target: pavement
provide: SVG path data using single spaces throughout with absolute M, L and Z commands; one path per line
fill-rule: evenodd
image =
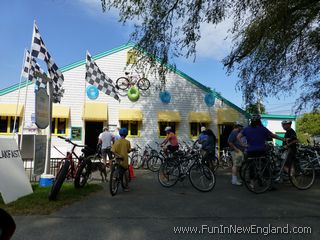
M 241 239 L 245 240 L 256 239 L 316 239 L 320 239 L 320 182 L 317 178 L 315 185 L 309 190 L 301 191 L 288 184 L 276 185 L 277 189 L 263 194 L 255 194 L 250 192 L 243 186 L 234 186 L 230 184 L 230 177 L 227 171 L 219 171 L 216 176 L 216 186 L 210 193 L 203 193 L 194 189 L 187 178 L 171 188 L 164 188 L 159 183 L 156 174 L 146 170 L 135 171 L 136 177 L 130 184 L 131 192 L 123 192 L 121 189 L 115 197 L 110 196 L 108 185 L 104 184 L 104 190 L 94 194 L 81 201 L 65 207 L 51 215 L 41 216 L 14 216 L 17 227 L 16 231 L 12 239 L 19 240 L 82 239 L 124 239 L 128 240 L 161 239 L 215 239 L 219 240 L 230 239 Z M 299 233 L 293 235 L 293 231 Z M 63 198 L 63 194 L 58 197 Z

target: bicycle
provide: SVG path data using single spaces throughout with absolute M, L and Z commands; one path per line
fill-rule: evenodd
M 82 161 L 76 173 L 75 180 L 75 184 L 76 188 L 84 187 L 87 182 L 90 178 L 94 170 L 92 165 L 95 163 L 102 163 L 101 146 L 100 144 L 97 148 L 96 152 L 94 155 L 90 155 L 86 157 L 84 161 Z M 100 171 L 101 177 L 107 177 L 102 175 L 102 171 Z M 86 153 L 88 148 L 85 148 L 84 150 Z M 88 155 L 88 152 L 87 154 L 84 155 Z
M 75 179 L 74 184 L 75 188 L 77 188 L 81 187 L 81 185 L 79 181 L 75 177 L 79 168 L 81 164 L 85 159 L 85 155 L 87 154 L 88 150 L 86 145 L 80 145 L 73 143 L 70 139 L 60 136 L 58 136 L 58 138 L 63 139 L 67 142 L 73 145 L 71 151 L 67 153 L 66 157 L 59 162 L 58 167 L 59 169 L 56 175 L 55 179 L 48 197 L 49 197 L 49 200 L 56 200 L 58 194 L 65 179 L 71 179 L 69 178 Z M 82 147 L 82 155 L 78 156 L 74 151 L 76 147 Z M 73 158 L 74 155 L 78 161 L 76 164 Z
M 230 152 L 230 148 L 228 147 L 226 148 L 225 148 L 220 152 L 222 153 L 219 160 L 219 165 L 223 168 L 228 168 L 232 167 L 233 162 L 232 161 L 232 157 Z
M 178 181 L 178 180 L 182 181 L 188 176 L 191 183 L 193 187 L 199 191 L 203 192 L 207 192 L 211 191 L 214 187 L 216 182 L 214 173 L 211 169 L 201 162 L 197 156 L 193 154 L 185 156 L 174 153 L 172 157 L 167 158 L 161 165 L 158 174 L 158 179 L 161 185 L 165 187 L 171 187 L 175 185 Z
M 124 190 L 128 186 L 128 182 L 126 182 L 125 173 L 129 169 L 124 169 L 120 164 L 120 162 L 124 159 L 120 156 L 115 154 L 114 158 L 110 161 L 112 161 L 112 165 L 111 169 L 109 185 L 110 194 L 113 196 L 114 196 L 117 194 L 119 187 L 120 182 L 123 189 Z
M 284 167 L 286 162 L 286 158 L 284 157 L 279 161 L 278 157 L 274 157 L 274 155 L 268 154 L 265 156 L 255 157 L 249 158 L 245 167 L 244 174 L 244 180 L 245 184 L 249 191 L 256 193 L 263 193 L 270 189 L 275 182 L 280 182 L 284 180 L 285 176 Z M 289 171 L 287 177 L 290 181 L 293 186 L 300 190 L 304 190 L 308 189 L 313 185 L 315 178 L 315 170 L 313 164 L 309 161 L 304 159 L 300 159 L 296 158 L 298 159 L 289 167 Z
M 126 77 L 121 77 L 116 80 L 116 88 L 120 89 L 121 90 L 126 90 L 131 87 L 137 85 L 137 86 L 140 90 L 145 91 L 149 89 L 150 85 L 150 81 L 146 78 L 144 76 L 141 78 L 137 76 L 133 75 L 128 72 L 125 72 Z

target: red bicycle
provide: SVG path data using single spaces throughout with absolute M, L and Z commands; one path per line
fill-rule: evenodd
M 125 72 L 126 77 L 121 77 L 116 80 L 116 87 L 121 90 L 126 90 L 131 87 L 137 85 L 137 86 L 140 90 L 144 91 L 148 90 L 150 86 L 150 82 L 147 78 L 143 77 L 141 78 L 137 76 L 133 75 L 128 72 Z
M 67 153 L 66 157 L 59 162 L 58 166 L 59 170 L 58 171 L 54 182 L 51 189 L 49 196 L 49 200 L 54 200 L 56 199 L 58 194 L 65 179 L 74 179 L 74 184 L 75 188 L 79 188 L 84 186 L 85 184 L 83 178 L 80 182 L 80 178 L 76 177 L 81 165 L 85 160 L 89 150 L 88 149 L 86 145 L 79 145 L 75 143 L 73 143 L 70 139 L 60 136 L 57 137 L 63 139 L 67 142 L 73 145 L 71 151 Z M 82 155 L 78 156 L 74 151 L 76 147 L 80 147 L 83 148 L 82 151 Z M 79 161 L 74 161 L 73 156 Z

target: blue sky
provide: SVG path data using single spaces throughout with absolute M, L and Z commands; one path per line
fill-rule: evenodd
M 0 49 L 1 53 L 0 62 L 0 90 L 19 82 L 24 49 L 30 48 L 32 33 L 33 21 L 36 20 L 42 37 L 48 50 L 59 67 L 61 67 L 85 58 L 86 49 L 93 55 L 117 47 L 128 42 L 130 33 L 132 29 L 131 22 L 124 26 L 117 21 L 117 11 L 102 13 L 99 0 L 11 0 L 9 1 L 0 1 Z M 203 84 L 219 91 L 226 99 L 243 108 L 242 93 L 235 90 L 237 79 L 236 73 L 228 77 L 220 60 L 228 53 L 231 47 L 231 39 L 225 39 L 230 22 L 226 21 L 216 28 L 208 25 L 203 25 L 201 29 L 202 36 L 197 48 L 197 57 L 195 62 L 191 59 L 180 58 L 175 60 L 177 68 Z M 297 96 L 293 96 L 279 99 L 272 98 L 264 100 L 268 113 L 279 114 L 291 114 L 293 104 Z

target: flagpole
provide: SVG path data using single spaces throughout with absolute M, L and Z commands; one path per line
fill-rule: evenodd
M 20 100 L 21 86 L 23 75 L 24 66 L 26 57 L 26 51 L 27 51 L 25 48 L 24 54 L 22 66 L 22 70 L 20 74 L 19 88 L 18 95 L 17 103 L 16 108 L 14 122 L 13 129 L 12 134 L 13 132 L 13 139 L 15 136 L 15 132 L 17 116 L 18 108 Z M 17 134 L 19 133 L 19 129 L 18 128 L 18 132 Z M 19 150 L 21 150 L 20 148 Z
M 34 36 L 34 32 L 36 21 L 34 20 L 32 37 L 30 49 L 30 57 L 29 62 L 28 77 L 26 81 L 26 94 L 25 99 L 24 112 L 23 116 L 22 129 L 20 145 L 20 150 L 22 150 L 23 136 L 24 127 L 25 123 L 25 115 L 26 109 L 27 95 L 29 79 L 31 65 L 32 51 L 33 40 Z

